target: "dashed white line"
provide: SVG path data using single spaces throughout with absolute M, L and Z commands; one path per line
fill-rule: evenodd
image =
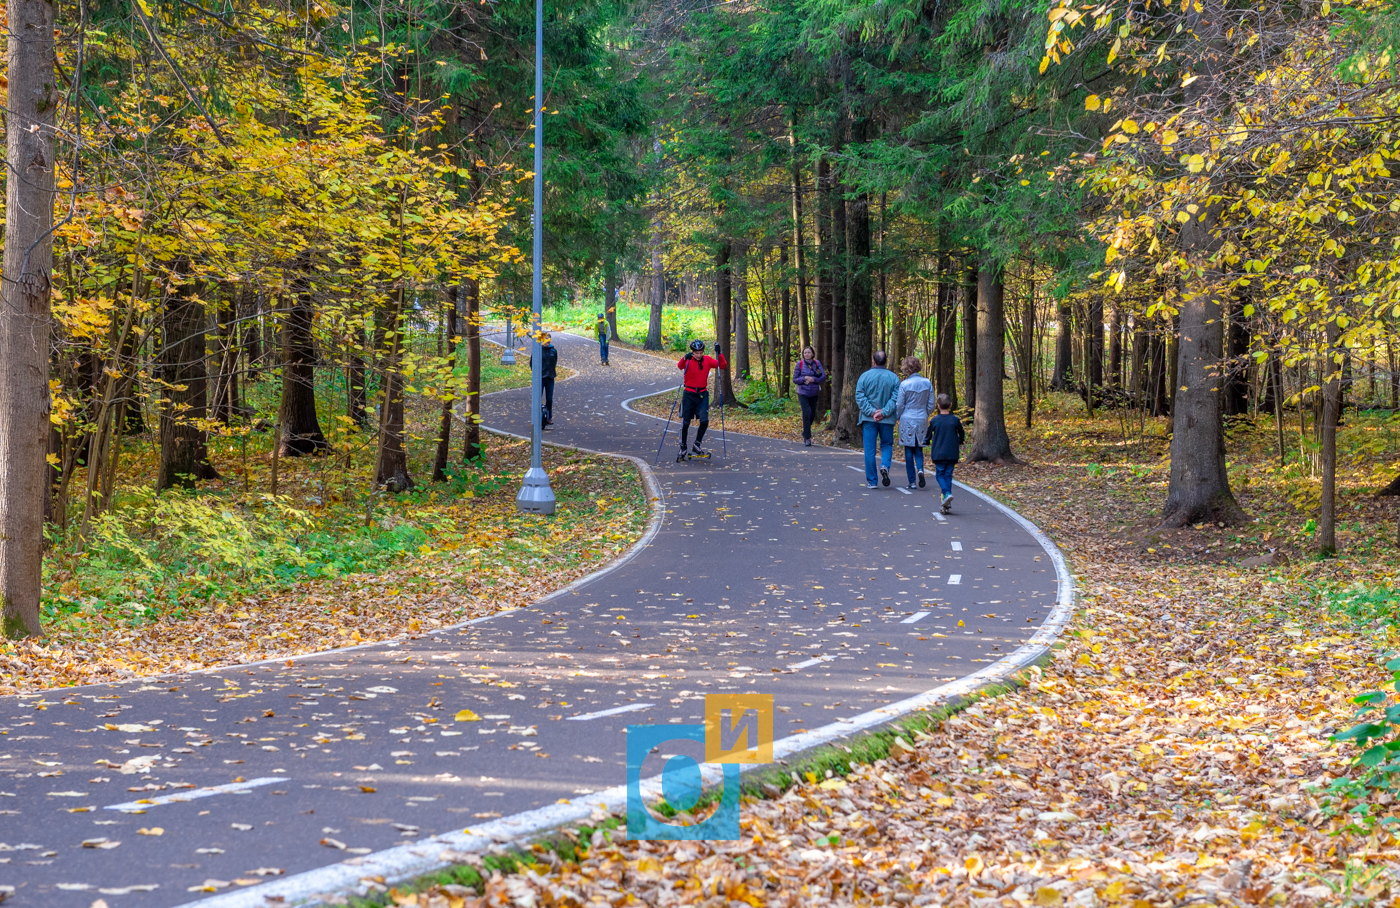
M 962 551 L 963 549 L 962 543 L 959 541 L 951 541 L 951 547 L 953 551 Z
M 911 495 L 912 493 L 911 491 L 905 488 L 901 487 L 896 487 L 898 491 L 902 493 L 907 495 Z
M 150 807 L 173 803 L 178 803 L 220 794 L 245 790 L 274 783 L 287 781 L 287 777 L 263 777 L 241 782 L 230 783 L 204 788 L 181 791 L 177 793 L 106 806 L 103 809 L 122 811 L 139 811 Z
M 934 516 L 937 521 L 941 523 L 946 523 L 946 517 L 940 513 L 936 513 Z
M 908 624 L 916 623 L 930 614 L 928 611 L 918 611 L 902 620 L 901 623 Z
M 583 721 L 606 717 L 623 713 L 651 708 L 656 704 L 646 703 L 638 703 L 613 708 L 596 712 L 567 717 L 571 721 Z
M 795 670 L 819 664 L 836 658 L 831 655 L 823 655 L 789 666 L 789 670 Z
M 961 581 L 961 574 L 951 574 L 948 580 L 948 585 L 960 585 Z

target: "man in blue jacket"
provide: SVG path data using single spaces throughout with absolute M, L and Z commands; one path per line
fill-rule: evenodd
M 888 357 L 886 351 L 875 351 L 872 360 L 872 368 L 861 375 L 856 385 L 855 397 L 860 413 L 859 423 L 862 425 L 867 489 L 878 489 L 875 457 L 877 440 L 883 445 L 879 478 L 882 485 L 888 488 L 894 438 L 893 432 L 896 421 L 895 405 L 900 379 L 894 372 L 887 369 Z

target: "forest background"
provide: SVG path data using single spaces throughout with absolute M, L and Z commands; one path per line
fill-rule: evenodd
M 1153 437 L 1168 446 L 1161 526 L 1246 525 L 1227 461 L 1227 426 L 1273 436 L 1281 468 L 1305 488 L 1309 545 L 1324 555 L 1337 549 L 1338 426 L 1373 428 L 1360 442 L 1384 491 L 1397 491 L 1389 422 L 1400 403 L 1396 340 L 1400 259 L 1395 9 L 1383 3 L 1067 2 L 834 3 L 812 0 L 718 4 L 568 0 L 545 8 L 545 290 L 551 321 L 591 332 L 597 312 L 646 349 L 680 348 L 690 336 L 726 339 L 735 352 L 720 393 L 756 415 L 789 412 L 791 361 L 809 343 L 832 373 L 820 399 L 834 444 L 855 443 L 854 383 L 876 347 L 924 357 L 930 376 L 972 420 L 971 461 L 1015 462 L 1007 420 L 1029 429 L 1076 397 L 1085 417 L 1111 416 L 1125 446 Z M 12 2 L 6 126 L 7 173 L 0 402 L 0 582 L 8 637 L 140 625 L 229 610 L 270 640 L 253 609 L 288 584 L 383 570 L 462 548 L 493 564 L 592 564 L 642 518 L 616 467 L 560 456 L 566 518 L 547 527 L 510 514 L 509 492 L 523 452 L 504 441 L 487 451 L 479 429 L 479 394 L 526 380 L 482 351 L 482 325 L 522 324 L 527 299 L 534 9 L 523 2 L 41 4 Z M 575 557 L 561 538 L 601 539 Z M 362 615 L 368 622 L 394 612 L 392 597 Z

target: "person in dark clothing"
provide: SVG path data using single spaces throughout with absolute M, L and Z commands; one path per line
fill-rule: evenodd
M 600 313 L 597 317 L 595 329 L 599 345 L 600 359 L 601 365 L 609 365 L 609 326 L 605 314 Z
M 952 487 L 954 467 L 960 458 L 960 447 L 965 439 L 965 430 L 959 418 L 951 412 L 952 405 L 948 394 L 940 393 L 936 397 L 937 414 L 929 424 L 930 450 L 930 460 L 934 463 L 936 480 L 942 494 L 941 510 L 945 515 L 949 512 L 952 500 Z
M 817 419 L 817 403 L 821 384 L 826 381 L 826 373 L 821 363 L 817 360 L 814 349 L 809 345 L 802 349 L 802 356 L 794 368 L 793 379 L 802 411 L 802 432 L 805 446 L 812 446 L 811 424 Z
M 541 340 L 541 380 L 543 396 L 542 407 L 542 427 L 546 427 L 552 424 L 552 415 L 553 397 L 557 366 L 558 354 L 557 348 L 552 345 L 552 337 L 546 333 Z
M 709 402 L 708 381 L 710 370 L 727 368 L 728 364 L 718 343 L 714 344 L 715 358 L 704 355 L 704 343 L 697 339 L 690 342 L 690 350 L 676 365 L 683 373 L 683 392 L 680 406 L 681 424 L 680 450 L 677 457 L 677 463 L 692 458 L 708 458 L 710 453 L 702 449 L 701 444 L 709 423 Z M 687 447 L 691 419 L 699 420 L 693 449 Z

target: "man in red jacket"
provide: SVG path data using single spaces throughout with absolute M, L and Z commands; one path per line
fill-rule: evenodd
M 703 355 L 704 343 L 697 339 L 690 342 L 690 351 L 678 363 L 678 369 L 683 370 L 683 393 L 680 407 L 682 420 L 680 450 L 677 457 L 677 463 L 692 458 L 709 458 L 711 454 L 700 447 L 709 423 L 709 404 L 708 381 L 711 370 L 727 368 L 728 364 L 718 342 L 714 345 L 715 357 Z M 691 419 L 698 419 L 698 427 L 693 448 L 687 448 Z

